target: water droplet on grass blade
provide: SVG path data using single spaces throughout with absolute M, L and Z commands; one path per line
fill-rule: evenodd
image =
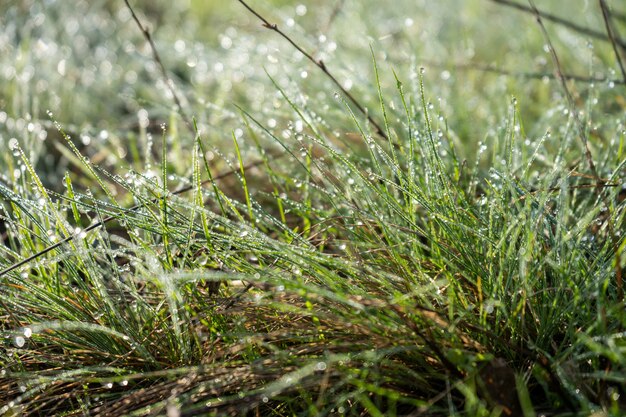
M 25 345 L 25 338 L 21 336 L 18 336 L 14 338 L 14 343 L 16 347 L 21 348 Z
M 486 313 L 489 314 L 493 313 L 494 309 L 494 304 L 491 302 L 487 302 L 484 308 Z
M 10 150 L 14 151 L 18 149 L 18 140 L 15 138 L 11 138 L 8 143 L 8 146 Z

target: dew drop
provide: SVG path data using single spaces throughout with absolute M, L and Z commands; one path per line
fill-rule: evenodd
M 23 347 L 25 344 L 25 338 L 21 336 L 17 336 L 16 338 L 15 336 L 14 342 L 15 346 L 16 346 L 19 348 Z
M 15 138 L 11 138 L 8 143 L 8 145 L 9 149 L 13 151 L 18 149 L 18 140 Z
M 301 4 L 297 6 L 296 7 L 296 14 L 299 16 L 304 16 L 307 12 L 307 8 L 305 5 Z
M 109 135 L 108 131 L 104 130 L 101 130 L 98 135 L 98 137 L 99 139 L 104 141 L 104 140 L 108 139 Z

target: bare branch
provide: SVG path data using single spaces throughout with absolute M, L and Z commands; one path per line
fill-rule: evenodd
M 559 80 L 566 97 L 572 117 L 575 119 L 579 133 L 583 146 L 586 159 L 592 174 L 597 178 L 599 178 L 597 172 L 589 147 L 586 129 L 578 114 L 575 102 L 567 83 L 560 61 L 543 22 L 542 14 L 536 8 L 533 0 L 528 0 L 531 9 L 535 15 L 536 20 L 540 28 L 545 40 L 554 65 L 555 76 Z
M 608 42 L 611 40 L 602 32 L 591 29 L 580 25 L 555 15 L 546 12 L 540 11 L 535 7 L 529 7 L 510 0 L 490 0 L 492 2 L 510 7 L 535 15 L 539 15 L 543 19 L 548 20 L 566 27 L 579 33 L 583 34 L 592 38 Z M 626 50 L 626 42 L 620 39 L 616 39 L 616 43 L 624 50 Z
M 366 108 L 346 89 L 341 85 L 337 79 L 328 69 L 323 61 L 315 59 L 311 54 L 306 51 L 290 37 L 278 28 L 277 24 L 272 23 L 251 7 L 243 0 L 238 0 L 246 9 L 260 20 L 265 28 L 272 30 L 278 34 L 286 40 L 297 50 L 320 69 L 341 91 L 357 108 L 367 119 L 374 128 L 377 134 L 384 139 L 389 140 L 387 135 L 382 128 L 368 112 Z
M 338 0 L 335 6 L 332 11 L 330 16 L 327 22 L 324 26 L 324 28 L 323 32 L 328 32 L 333 24 L 344 6 L 345 0 Z
M 547 45 L 555 67 L 555 73 L 560 82 L 568 102 L 570 113 L 574 119 L 578 128 L 580 137 L 583 144 L 584 152 L 586 158 L 591 172 L 596 181 L 596 192 L 603 202 L 607 214 L 606 218 L 610 238 L 614 248 L 617 295 L 619 300 L 623 301 L 623 293 L 622 272 L 620 254 L 618 247 L 619 241 L 616 235 L 611 213 L 612 213 L 611 206 L 603 192 L 602 186 L 604 182 L 599 176 L 592 157 L 589 147 L 587 135 L 585 126 L 578 113 L 575 102 L 567 84 L 558 56 L 551 41 L 544 24 L 540 13 L 537 9 L 533 0 L 528 0 L 529 4 L 535 15 L 536 20 L 541 30 Z
M 612 26 L 610 12 L 606 3 L 605 0 L 599 0 L 599 4 L 602 11 L 603 18 L 605 25 L 607 34 L 609 38 L 615 54 L 617 62 L 620 68 L 624 82 L 626 82 L 626 71 L 623 64 L 621 55 L 616 42 L 619 38 L 616 33 L 616 29 Z
M 64 244 L 68 243 L 74 240 L 79 235 L 71 235 L 24 259 L 15 263 L 0 271 L 0 278 L 22 266 L 50 252 Z M 234 174 L 240 171 L 240 167 L 236 167 L 232 169 L 216 176 L 211 179 L 204 180 L 200 185 L 205 185 L 213 181 L 221 180 Z M 112 215 L 106 217 L 100 221 L 85 228 L 80 234 L 89 232 L 100 227 L 119 217 Z M 160 199 L 156 198 L 145 203 L 137 204 L 126 211 L 136 211 L 150 204 L 157 204 Z M 179 195 L 194 189 L 194 185 L 190 185 L 171 192 L 171 195 Z M 245 166 L 246 170 L 263 164 L 265 160 L 261 159 Z M 286 155 L 286 153 L 281 153 L 272 157 L 274 161 Z
M 192 134 L 195 134 L 191 118 L 187 115 L 175 90 L 173 82 L 169 76 L 165 67 L 161 59 L 155 44 L 150 33 L 143 24 L 142 24 L 128 0 L 124 0 L 126 5 L 130 12 L 132 17 L 150 46 L 154 60 L 157 64 L 159 68 L 164 81 L 174 100 L 178 110 L 182 117 L 185 124 Z
M 530 79 L 541 79 L 546 78 L 553 79 L 557 78 L 554 73 L 540 72 L 527 72 L 515 71 L 499 68 L 493 65 L 486 64 L 475 62 L 462 62 L 450 64 L 443 63 L 439 61 L 424 59 L 419 60 L 427 65 L 438 68 L 453 68 L 459 70 L 473 70 L 491 73 L 508 76 L 519 77 Z M 616 84 L 617 85 L 622 84 L 626 85 L 626 81 L 621 79 L 611 79 L 605 76 L 584 76 L 573 74 L 564 73 L 563 76 L 566 80 L 584 83 L 600 83 L 604 82 Z

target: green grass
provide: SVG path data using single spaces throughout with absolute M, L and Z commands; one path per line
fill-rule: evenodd
M 235 1 L 222 9 L 219 2 L 159 2 L 134 6 L 144 24 L 152 25 L 156 46 L 194 125 L 190 130 L 174 105 L 144 39 L 121 2 L 21 3 L 10 6 L 0 48 L 0 146 L 7 150 L 0 160 L 0 269 L 5 269 L 67 238 L 67 242 L 0 276 L 0 415 L 235 415 L 618 416 L 626 412 L 626 317 L 620 275 L 625 266 L 626 95 L 610 44 L 545 22 L 564 72 L 592 78 L 602 73 L 619 82 L 567 82 L 575 101 L 568 103 L 562 86 L 551 77 L 554 67 L 534 17 L 485 0 L 439 2 L 399 1 L 387 9 L 372 1 L 307 3 L 305 9 L 289 2 L 252 5 L 307 50 L 315 54 L 382 127 L 382 137 L 343 92 L 277 34 L 265 29 Z M 602 16 L 595 3 L 583 11 L 564 9 L 559 1 L 544 1 L 538 7 L 603 32 Z M 492 65 L 511 73 L 497 74 L 476 68 L 476 63 Z M 615 27 L 626 33 L 618 5 L 614 2 Z M 590 168 L 581 137 L 587 137 L 596 173 Z M 519 73 L 544 72 L 537 80 Z

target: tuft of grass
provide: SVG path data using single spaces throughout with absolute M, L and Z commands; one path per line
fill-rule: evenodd
M 258 19 L 270 30 L 263 34 L 250 26 L 218 28 L 220 50 L 179 37 L 180 19 L 199 28 L 216 5 L 189 3 L 197 15 L 161 4 L 135 10 L 137 23 L 148 32 L 153 18 L 164 29 L 143 33 L 162 70 L 140 46 L 142 34 L 132 35 L 130 10 L 107 3 L 96 11 L 79 1 L 76 10 L 112 18 L 101 27 L 119 27 L 126 51 L 143 51 L 147 57 L 116 57 L 134 91 L 105 97 L 125 107 L 98 125 L 91 107 L 70 116 L 64 106 L 52 116 L 18 105 L 22 98 L 47 100 L 28 89 L 27 69 L 13 65 L 16 76 L 4 90 L 15 106 L 1 113 L 0 142 L 11 150 L 0 161 L 0 334 L 0 413 L 8 415 L 509 415 L 621 415 L 626 409 L 626 364 L 624 337 L 626 323 L 621 272 L 626 264 L 624 179 L 626 173 L 623 83 L 591 81 L 620 44 L 600 39 L 593 49 L 572 40 L 572 32 L 550 32 L 508 8 L 486 8 L 477 0 L 451 10 L 449 5 L 419 5 L 403 1 L 380 17 L 362 11 L 374 2 L 337 2 L 331 9 L 309 5 L 267 7 L 279 25 L 255 8 L 239 9 L 236 20 Z M 470 46 L 477 58 L 490 57 L 494 46 L 513 50 L 502 65 L 549 65 L 541 51 L 547 35 L 553 58 L 562 45 L 576 44 L 559 61 L 554 81 L 548 69 L 539 81 L 503 70 L 496 77 L 481 70 L 466 71 L 444 46 L 468 55 L 469 34 L 489 32 L 484 47 Z M 28 50 L 27 43 L 48 42 L 55 24 L 93 38 L 107 57 L 112 43 L 69 21 L 77 15 L 57 4 L 44 18 L 63 17 L 50 26 L 40 23 L 41 33 L 5 29 L 11 53 Z M 503 22 L 516 22 L 520 35 L 511 39 L 496 24 L 471 31 L 478 19 L 497 11 Z M 100 87 L 67 95 L 60 83 L 63 106 L 76 94 L 75 111 L 106 92 Z M 603 6 L 587 22 L 604 25 L 607 13 L 619 30 L 620 12 Z M 582 67 L 590 76 L 574 85 L 566 76 Z M 325 31 L 314 39 L 305 32 L 313 19 Z M 421 62 L 418 52 L 437 56 L 438 63 Z M 30 23 L 17 5 L 8 12 Z M 209 57 L 225 61 L 208 72 Z M 74 65 L 87 79 L 92 68 Z M 49 82 L 57 75 L 43 73 L 38 80 Z M 312 61 L 293 54 L 288 42 Z M 442 25 L 450 20 L 468 25 Z

